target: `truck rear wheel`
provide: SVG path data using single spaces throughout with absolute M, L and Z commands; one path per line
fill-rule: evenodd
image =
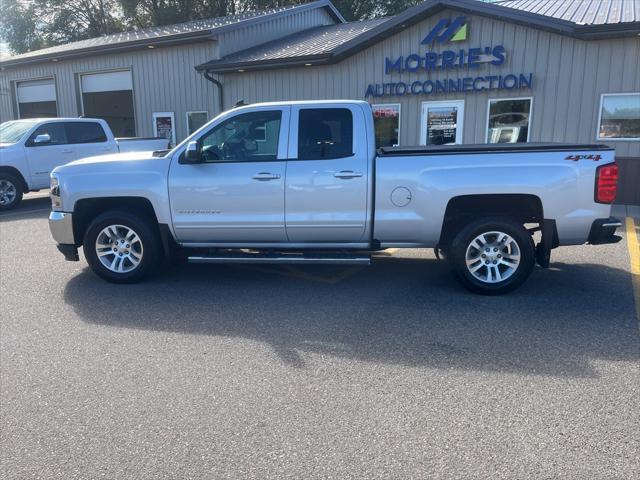
M 157 267 L 160 250 L 160 244 L 157 233 L 148 220 L 136 215 L 121 211 L 110 211 L 102 214 L 93 220 L 87 229 L 84 237 L 83 246 L 84 253 L 88 263 L 97 275 L 106 280 L 115 283 L 136 283 L 148 275 Z
M 23 198 L 23 190 L 22 183 L 20 180 L 10 173 L 0 172 L 0 211 L 10 210 L 17 207 Z
M 473 222 L 462 228 L 451 242 L 449 262 L 455 275 L 465 287 L 475 293 L 491 295 L 503 294 L 518 288 L 531 275 L 535 262 L 535 246 L 531 236 L 524 226 L 513 220 L 506 218 L 484 218 Z

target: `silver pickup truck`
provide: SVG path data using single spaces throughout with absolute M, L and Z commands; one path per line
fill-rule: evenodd
M 388 248 L 433 248 L 448 260 L 456 277 L 473 292 L 495 294 L 511 291 L 527 279 L 536 263 L 547 268 L 551 250 L 561 245 L 614 243 L 621 239 L 614 234 L 621 221 L 610 217 L 611 204 L 615 197 L 618 173 L 612 148 L 602 145 L 518 144 L 375 148 L 373 115 L 369 104 L 359 101 L 258 103 L 224 112 L 162 157 L 132 153 L 93 157 L 55 168 L 51 176 L 52 213 L 48 222 L 57 246 L 68 260 L 79 260 L 77 248 L 82 245 L 87 262 L 100 277 L 113 282 L 133 282 L 142 279 L 164 260 L 186 255 L 190 262 L 331 264 L 370 263 L 373 252 Z

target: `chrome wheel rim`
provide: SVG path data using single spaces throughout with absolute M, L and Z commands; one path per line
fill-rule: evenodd
M 8 205 L 14 202 L 16 198 L 17 194 L 17 190 L 14 184 L 10 181 L 5 179 L 0 179 L 0 205 Z
M 465 259 L 467 268 L 473 277 L 484 283 L 493 284 L 504 281 L 511 277 L 517 270 L 519 266 L 521 257 L 521 251 L 517 242 L 510 236 L 504 232 L 496 231 L 489 231 L 481 234 L 474 238 L 467 247 Z
M 137 233 L 129 227 L 123 225 L 116 224 L 108 226 L 101 230 L 97 237 L 95 245 L 95 250 L 98 258 L 104 267 L 110 271 L 116 273 L 127 273 L 136 269 L 139 265 L 143 257 L 143 245 L 141 240 Z

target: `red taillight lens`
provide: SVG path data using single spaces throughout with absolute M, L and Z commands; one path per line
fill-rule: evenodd
M 598 167 L 596 171 L 596 193 L 595 197 L 596 202 L 609 204 L 614 202 L 617 193 L 618 173 L 618 166 L 614 162 L 613 164 L 609 164 Z

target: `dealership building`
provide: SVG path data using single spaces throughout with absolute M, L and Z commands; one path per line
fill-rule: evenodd
M 347 22 L 329 0 L 321 0 L 304 4 L 105 36 L 9 57 L 0 62 L 0 120 L 42 116 L 87 116 L 105 118 L 118 136 L 165 135 L 177 143 L 221 111 L 242 102 L 320 99 L 365 99 L 374 106 L 377 145 L 521 142 L 605 143 L 615 147 L 621 170 L 621 192 L 626 202 L 640 204 L 640 0 L 505 0 L 488 3 L 477 0 L 428 0 L 393 17 Z

